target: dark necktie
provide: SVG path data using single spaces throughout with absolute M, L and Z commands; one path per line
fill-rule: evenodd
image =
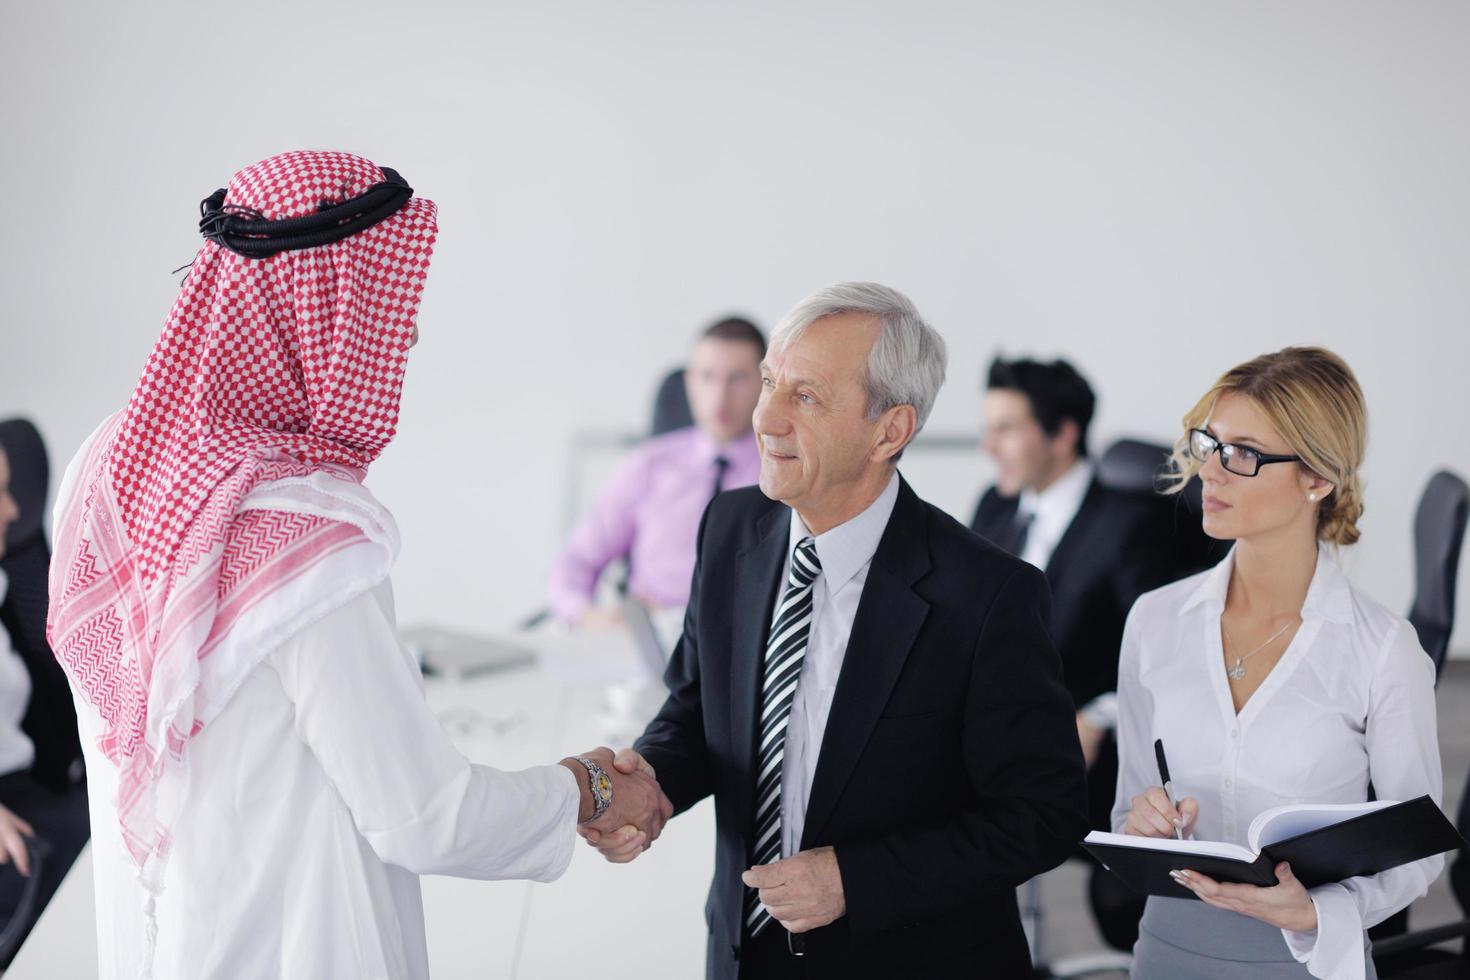
M 719 456 L 713 461 L 716 469 L 716 475 L 711 499 L 715 496 L 722 492 L 724 479 L 729 466 L 729 460 L 723 456 Z
M 1035 517 L 1034 512 L 1025 512 L 1018 510 L 1011 524 L 1010 543 L 1006 550 L 1016 557 L 1020 557 L 1024 551 L 1029 534 L 1030 529 Z

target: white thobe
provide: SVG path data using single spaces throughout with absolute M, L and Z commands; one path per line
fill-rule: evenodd
M 418 874 L 440 874 L 482 879 L 554 880 L 571 860 L 580 791 L 573 773 L 556 764 L 510 773 L 470 763 L 456 750 L 425 702 L 418 668 L 396 639 L 391 588 L 385 583 L 296 635 L 258 663 L 220 714 L 190 742 L 185 754 L 188 782 L 156 906 L 157 933 L 152 975 L 161 978 L 420 978 L 429 975 Z M 94 747 L 102 723 L 88 702 L 77 700 L 90 782 L 100 977 L 139 977 L 148 897 L 121 842 L 115 807 L 117 771 Z

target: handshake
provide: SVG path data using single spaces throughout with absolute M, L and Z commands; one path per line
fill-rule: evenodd
M 611 784 L 611 800 L 604 812 L 593 820 L 597 802 L 593 795 L 587 769 L 573 757 L 560 763 L 577 776 L 582 798 L 578 819 L 578 833 L 610 861 L 617 863 L 628 863 L 649 848 L 660 835 L 665 824 L 673 815 L 673 805 L 661 790 L 651 765 L 632 749 L 624 749 L 615 755 L 610 748 L 602 747 L 582 756 L 602 767 Z
M 589 821 L 593 808 L 586 771 L 574 758 L 562 762 L 582 775 L 583 808 L 579 816 L 578 833 L 610 862 L 628 864 L 653 845 L 674 808 L 659 787 L 653 767 L 635 749 L 623 749 L 614 756 L 610 749 L 601 748 L 586 756 L 604 769 L 612 784 L 612 799 L 602 816 Z M 796 935 L 827 925 L 846 915 L 845 893 L 835 849 L 829 846 L 804 851 L 768 864 L 751 867 L 742 874 L 742 884 L 756 892 L 761 906 L 788 931 Z

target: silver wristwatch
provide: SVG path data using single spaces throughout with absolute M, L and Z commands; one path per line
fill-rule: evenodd
M 584 757 L 573 757 L 575 761 L 584 767 L 588 773 L 589 786 L 594 803 L 594 813 L 585 823 L 590 823 L 600 818 L 612 803 L 613 795 L 613 783 L 604 769 L 591 759 Z

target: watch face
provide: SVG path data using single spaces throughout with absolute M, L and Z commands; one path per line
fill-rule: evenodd
M 599 796 L 604 799 L 610 799 L 612 792 L 612 783 L 609 776 L 604 772 L 597 774 L 596 783 L 596 790 Z

